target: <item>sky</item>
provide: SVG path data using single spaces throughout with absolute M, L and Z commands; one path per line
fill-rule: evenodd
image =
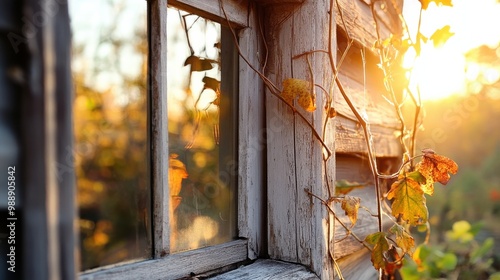
M 414 78 L 413 83 L 414 87 L 418 81 L 423 99 L 435 99 L 445 97 L 452 94 L 465 92 L 466 82 L 477 78 L 477 72 L 483 70 L 475 67 L 473 62 L 466 60 L 464 55 L 471 49 L 484 45 L 494 48 L 498 46 L 500 41 L 500 3 L 495 0 L 452 0 L 453 7 L 437 6 L 434 2 L 429 5 L 428 9 L 423 12 L 422 19 L 421 31 L 426 37 L 430 37 L 435 30 L 450 24 L 450 32 L 455 33 L 441 48 L 435 48 L 430 41 L 422 47 L 422 55 L 415 64 L 409 63 L 414 59 L 406 59 L 406 67 L 414 66 L 413 74 Z M 404 16 L 414 37 L 416 31 L 420 8 L 420 2 L 416 0 L 404 0 Z M 488 70 L 490 79 L 496 79 L 500 78 L 500 73 L 498 68 Z

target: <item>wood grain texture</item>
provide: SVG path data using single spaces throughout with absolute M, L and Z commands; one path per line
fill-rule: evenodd
M 396 157 L 400 155 L 402 151 L 399 141 L 395 134 L 400 125 L 397 120 L 397 116 L 393 107 L 385 100 L 381 97 L 381 93 L 368 88 L 365 95 L 363 85 L 351 78 L 342 74 L 338 74 L 346 91 L 349 95 L 353 103 L 360 113 L 365 113 L 370 126 L 373 138 L 375 155 L 386 157 Z M 363 130 L 356 118 L 344 99 L 340 96 L 336 96 L 335 101 L 335 108 L 338 114 L 336 121 L 336 140 L 335 151 L 338 153 L 367 153 L 367 149 Z
M 360 157 L 352 155 L 337 155 L 336 176 L 338 180 L 344 179 L 353 182 L 357 182 L 367 185 L 363 188 L 356 189 L 349 193 L 348 196 L 359 197 L 361 200 L 361 205 L 367 208 L 370 212 L 360 208 L 358 214 L 358 220 L 354 227 L 351 229 L 354 234 L 363 240 L 367 235 L 378 231 L 378 225 L 377 218 L 371 215 L 377 213 L 376 193 L 370 168 L 369 163 L 366 157 Z M 339 222 L 335 222 L 335 237 L 336 243 L 334 257 L 339 258 L 344 257 L 364 248 L 352 235 L 346 238 L 346 231 Z M 399 164 L 398 162 L 399 158 L 384 158 L 378 160 L 378 165 L 381 172 L 386 173 L 390 173 L 395 172 Z M 335 211 L 342 222 L 349 227 L 352 225 L 350 221 L 341 208 L 339 203 L 335 203 Z M 390 226 L 391 222 L 388 218 L 384 217 L 384 228 Z M 390 183 L 382 180 L 382 189 L 384 190 Z
M 378 271 L 373 268 L 370 257 L 370 252 L 366 249 L 362 249 L 360 250 L 354 251 L 348 256 L 339 260 L 338 261 L 340 268 L 345 279 L 361 279 L 365 280 L 374 279 L 378 279 Z
M 373 213 L 377 213 L 376 195 L 372 177 L 368 161 L 356 157 L 348 156 L 337 156 L 336 174 L 337 180 L 344 179 L 352 182 L 369 183 L 366 187 L 354 190 L 348 195 L 361 198 L 361 205 L 367 208 Z M 334 256 L 338 258 L 346 256 L 363 248 L 359 242 L 351 236 L 346 238 L 346 231 L 339 222 L 335 222 L 335 240 L 336 240 Z M 377 226 L 377 219 L 365 210 L 360 208 L 358 214 L 358 220 L 355 226 L 351 229 L 353 233 L 363 240 L 369 234 L 378 231 Z M 339 203 L 335 203 L 335 210 L 338 216 L 343 223 L 350 227 L 351 223 L 349 219 L 341 208 Z
M 167 36 L 166 32 L 167 10 L 167 0 L 156 0 L 148 2 L 148 8 L 150 15 L 149 33 L 150 39 L 150 59 L 149 57 L 150 72 L 149 81 L 151 89 L 151 108 L 155 108 L 151 111 L 151 142 L 153 201 L 153 221 L 154 255 L 157 258 L 162 257 L 169 253 L 170 249 L 170 212 L 170 198 L 168 182 L 168 137 L 167 88 Z
M 339 6 L 340 9 L 336 9 L 336 19 L 337 25 L 353 39 L 370 49 L 374 44 L 377 39 L 377 35 L 375 27 L 375 23 L 370 6 L 372 1 L 350 0 L 338 0 Z M 393 1 L 389 0 L 376 1 L 377 3 L 375 11 L 379 20 L 380 32 L 382 39 L 388 38 L 390 34 L 401 34 L 401 24 L 396 13 L 396 9 L 402 9 L 402 0 Z M 395 3 L 398 7 L 394 7 L 393 3 Z
M 138 280 L 142 279 L 146 280 L 157 279 L 176 279 L 193 276 L 199 274 L 225 266 L 246 260 L 247 258 L 247 244 L 246 240 L 236 240 L 231 242 L 196 250 L 173 254 L 160 259 L 138 262 L 133 264 L 121 265 L 117 265 L 113 267 L 107 267 L 88 272 L 80 275 L 80 280 L 91 280 L 95 279 L 112 280 Z
M 266 259 L 267 260 L 258 260 L 254 263 L 247 266 L 244 266 L 230 272 L 211 278 L 213 280 L 232 280 L 236 279 L 241 280 L 263 280 L 267 279 L 280 280 L 298 279 L 303 280 L 319 280 L 318 276 L 311 272 L 301 265 Z
M 323 206 L 308 195 L 303 189 L 307 189 L 321 197 L 328 197 L 323 171 L 322 147 L 308 126 L 285 105 L 273 96 L 267 94 L 266 104 L 267 124 L 273 131 L 268 143 L 268 199 L 269 253 L 271 258 L 300 263 L 309 267 L 322 279 L 333 278 L 333 271 L 328 256 L 327 246 L 329 239 L 326 221 L 328 214 Z M 294 78 L 312 80 L 305 57 L 294 60 L 292 57 L 308 51 L 328 48 L 328 1 L 307 1 L 299 6 L 276 5 L 269 7 L 265 16 L 268 29 L 267 36 L 271 59 L 268 63 L 268 76 L 280 89 L 285 78 Z M 315 75 L 315 82 L 329 88 L 329 73 L 324 73 L 328 66 L 326 57 L 316 53 L 309 58 Z M 302 111 L 319 131 L 321 132 L 323 107 L 318 96 L 317 110 L 313 113 Z M 273 16 L 276 15 L 290 15 L 286 17 Z
M 247 14 L 248 0 L 224 0 L 220 2 L 219 0 L 169 0 L 168 3 L 174 5 L 179 8 L 196 13 L 196 14 L 218 22 L 226 22 L 220 3 L 222 3 L 229 19 L 231 23 L 235 24 L 235 27 L 244 27 L 248 26 L 248 19 Z
M 261 254 L 265 246 L 265 234 L 264 230 L 267 226 L 265 222 L 265 164 L 266 130 L 264 126 L 265 119 L 264 104 L 264 91 L 262 82 L 256 73 L 240 57 L 239 64 L 239 128 L 238 133 L 239 137 L 238 166 L 238 225 L 239 237 L 248 238 L 248 258 L 254 259 Z M 258 53 L 264 53 L 260 43 L 260 37 L 255 10 L 251 7 L 249 13 L 249 23 L 251 28 L 246 28 L 239 31 L 239 45 L 244 56 L 254 65 L 259 65 Z

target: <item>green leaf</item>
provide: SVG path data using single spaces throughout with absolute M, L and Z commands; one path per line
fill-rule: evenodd
M 490 275 L 491 276 L 487 279 L 490 280 L 500 280 L 500 272 L 495 272 L 494 274 Z
M 449 271 L 454 270 L 458 262 L 457 256 L 455 254 L 451 253 L 445 253 L 436 263 L 437 267 L 442 270 L 447 271 Z
M 353 190 L 357 188 L 361 188 L 366 186 L 369 184 L 367 183 L 350 182 L 350 181 L 343 179 L 342 179 L 335 181 L 336 190 L 335 188 L 335 195 L 345 195 L 349 193 Z
M 484 241 L 480 247 L 472 251 L 471 256 L 471 263 L 477 263 L 479 260 L 487 255 L 493 247 L 494 245 L 494 240 L 491 236 Z
M 385 268 L 387 264 L 384 254 L 389 250 L 389 244 L 385 233 L 381 232 L 377 232 L 366 236 L 365 241 L 369 244 L 374 245 L 371 254 L 371 260 L 375 269 Z
M 386 197 L 390 200 L 394 199 L 392 206 L 392 213 L 394 217 L 400 217 L 409 224 L 413 226 L 419 225 L 427 222 L 428 218 L 428 211 L 426 206 L 424 194 L 419 182 L 420 178 L 415 172 L 407 174 L 401 174 L 396 182 L 393 183 Z

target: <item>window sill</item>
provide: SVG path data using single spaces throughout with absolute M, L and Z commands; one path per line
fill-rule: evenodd
M 178 253 L 159 259 L 143 261 L 132 264 L 119 264 L 113 267 L 100 268 L 95 270 L 82 273 L 78 279 L 82 280 L 100 279 L 115 280 L 129 279 L 133 280 L 142 279 L 177 279 L 199 274 L 243 261 L 247 259 L 247 240 L 234 240 L 223 244 L 186 252 Z
M 235 270 L 210 278 L 212 280 L 231 280 L 235 279 L 244 280 L 261 280 L 265 279 L 284 280 L 292 279 L 303 280 L 319 280 L 318 276 L 308 270 L 304 266 L 296 264 L 273 260 L 266 259 L 264 260 L 258 260 L 252 264 L 245 266 L 243 266 Z

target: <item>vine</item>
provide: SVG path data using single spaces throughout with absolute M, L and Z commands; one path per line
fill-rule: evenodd
M 377 39 L 373 48 L 380 60 L 379 66 L 384 75 L 383 82 L 390 98 L 385 98 L 393 107 L 400 125 L 398 138 L 403 152 L 403 159 L 398 171 L 392 174 L 383 174 L 378 168 L 369 121 L 356 107 L 338 75 L 340 66 L 354 42 L 346 25 L 342 11 L 337 0 L 330 0 L 328 13 L 329 21 L 328 50 L 315 50 L 296 55 L 292 59 L 305 58 L 309 69 L 311 80 L 292 78 L 284 79 L 282 90 L 249 62 L 239 47 L 236 32 L 231 28 L 235 43 L 240 56 L 261 79 L 269 92 L 292 110 L 310 129 L 323 148 L 324 169 L 333 154 L 325 140 L 328 124 L 337 114 L 333 105 L 333 95 L 336 87 L 354 115 L 356 121 L 362 129 L 376 194 L 377 212 L 373 213 L 367 208 L 361 205 L 361 198 L 347 195 L 354 189 L 368 185 L 337 179 L 334 194 L 331 189 L 328 178 L 324 178 L 328 188 L 329 197 L 323 198 L 306 189 L 303 190 L 310 196 L 320 201 L 332 215 L 335 222 L 339 223 L 346 233 L 345 239 L 350 236 L 370 251 L 372 264 L 379 272 L 379 280 L 385 276 L 390 277 L 402 266 L 404 258 L 412 256 L 416 246 L 411 230 L 417 227 L 425 226 L 429 235 L 428 213 L 425 195 L 433 195 L 435 181 L 445 185 L 450 180 L 450 174 L 458 173 L 458 165 L 452 160 L 429 149 L 416 153 L 416 136 L 421 124 L 422 104 L 419 89 L 413 92 L 409 86 L 408 80 L 402 85 L 396 83 L 397 77 L 401 75 L 401 63 L 403 55 L 408 49 L 413 48 L 417 58 L 420 54 L 421 45 L 429 40 L 436 45 L 443 44 L 452 34 L 449 26 L 442 27 L 427 39 L 420 31 L 422 15 L 432 1 L 438 5 L 451 6 L 451 0 L 418 0 L 421 4 L 419 20 L 415 38 L 413 39 L 398 3 L 394 0 L 372 0 L 369 5 L 375 24 Z M 309 61 L 309 56 L 315 53 L 326 55 L 333 75 L 331 86 L 328 90 L 314 82 L 314 73 Z M 394 33 L 388 38 L 381 38 L 381 26 L 390 26 L 376 11 L 387 10 L 387 4 L 396 12 L 406 36 L 397 37 Z M 337 63 L 334 55 L 336 51 L 332 45 L 335 9 L 337 9 L 348 40 L 346 48 Z M 378 231 L 361 238 L 353 232 L 360 208 L 377 218 Z M 316 110 L 316 86 L 325 96 L 325 116 L 321 131 L 317 130 L 306 114 Z M 415 107 L 411 129 L 407 128 L 402 106 L 409 98 Z M 330 244 L 328 250 L 338 277 L 343 280 L 342 272 Z M 350 226 L 343 221 L 332 206 L 337 202 L 350 220 Z M 393 224 L 388 230 L 384 230 L 383 215 L 390 218 Z M 394 180 L 388 191 L 384 191 L 381 186 L 389 180 Z M 221 0 L 219 0 L 222 11 L 229 25 L 229 20 Z M 304 111 L 300 110 L 294 105 L 295 101 Z M 328 218 L 328 224 L 333 222 Z M 260 35 L 264 34 L 261 28 Z M 327 171 L 324 176 L 329 176 Z

